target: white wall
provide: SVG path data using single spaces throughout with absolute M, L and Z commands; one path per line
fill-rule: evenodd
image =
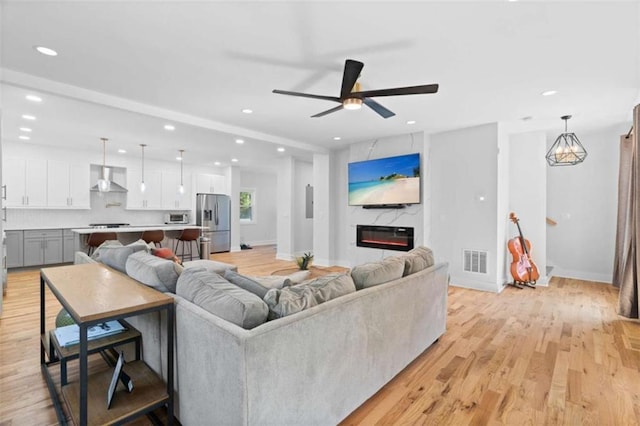
M 584 162 L 575 166 L 547 167 L 547 215 L 557 222 L 557 226 L 548 226 L 547 231 L 547 254 L 548 264 L 554 267 L 550 275 L 605 282 L 610 283 L 612 278 L 616 223 L 617 219 L 617 188 L 619 157 L 619 141 L 620 135 L 626 134 L 631 126 L 631 122 L 607 128 L 595 133 L 583 133 L 578 129 L 573 129 L 588 153 Z M 547 142 L 547 149 L 551 146 L 555 138 L 550 138 Z
M 498 266 L 498 262 L 504 255 L 504 241 L 498 242 L 497 216 L 498 212 L 498 125 L 495 123 L 430 135 L 432 177 L 430 187 L 432 191 L 432 246 L 435 257 L 439 260 L 448 261 L 450 265 L 451 283 L 455 285 L 497 292 L 502 289 L 504 262 Z M 463 272 L 463 249 L 488 251 L 487 274 Z M 504 229 L 506 225 L 502 223 L 501 228 Z
M 313 164 L 311 163 L 296 160 L 294 167 L 293 198 L 293 227 L 294 225 L 293 240 L 294 254 L 299 255 L 305 252 L 312 251 L 314 238 L 313 231 L 313 218 L 306 219 L 306 185 L 313 185 Z
M 313 162 L 313 242 L 314 264 L 318 266 L 330 266 L 335 264 L 332 259 L 332 236 L 331 231 L 333 224 L 333 219 L 331 201 L 331 184 L 332 180 L 331 163 L 331 155 L 327 154 L 314 154 Z
M 275 225 L 277 220 L 277 178 L 276 174 L 253 172 L 241 170 L 240 182 L 241 190 L 248 189 L 255 189 L 255 223 L 246 224 L 241 222 L 240 227 L 240 242 L 253 246 L 269 244 L 275 244 L 277 237 L 277 229 Z
M 338 217 L 343 219 L 336 220 L 337 236 L 336 256 L 340 265 L 352 266 L 399 254 L 398 251 L 359 247 L 356 246 L 356 231 L 357 225 L 372 225 L 414 227 L 414 242 L 416 246 L 423 244 L 425 199 L 420 204 L 410 205 L 401 209 L 364 209 L 358 206 L 348 206 L 348 190 L 347 163 L 352 162 L 415 153 L 421 153 L 421 176 L 424 176 L 425 167 L 424 144 L 424 137 L 423 132 L 410 134 L 400 135 L 352 144 L 348 149 L 343 150 L 334 157 L 336 172 L 336 178 L 333 189 L 334 195 L 333 200 L 337 207 L 336 213 Z
M 537 284 L 546 285 L 547 281 L 546 273 L 547 245 L 547 227 L 546 223 L 547 209 L 546 195 L 547 191 L 547 164 L 545 158 L 546 150 L 546 135 L 542 132 L 531 132 L 511 135 L 510 140 L 509 155 L 510 171 L 508 180 L 511 184 L 509 192 L 509 211 L 513 211 L 520 220 L 520 224 L 525 239 L 529 240 L 532 246 L 531 257 L 538 269 L 540 276 Z M 518 231 L 516 225 L 507 220 L 509 226 L 507 235 L 508 239 L 518 236 Z M 506 263 L 506 274 L 509 280 L 512 280 L 509 268 L 513 260 L 510 253 Z
M 293 234 L 294 230 L 293 223 L 293 190 L 294 168 L 295 160 L 291 157 L 284 157 L 278 160 L 277 187 L 277 249 L 276 258 L 284 260 L 291 260 L 294 254 L 293 241 Z

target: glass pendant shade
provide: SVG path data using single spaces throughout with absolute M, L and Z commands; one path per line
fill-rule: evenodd
M 567 132 L 567 120 L 572 116 L 563 116 L 562 119 L 565 120 L 565 132 L 559 135 L 549 150 L 546 155 L 546 160 L 550 166 L 565 166 L 578 164 L 584 161 L 587 156 L 587 152 L 575 134 L 576 133 Z
M 140 144 L 142 152 L 142 156 L 141 158 L 142 164 L 141 175 L 140 192 L 143 193 L 146 191 L 146 186 L 144 180 L 144 151 L 146 144 Z
M 180 184 L 178 188 L 178 194 L 183 195 L 185 191 L 184 189 L 183 180 L 183 164 L 184 158 L 183 160 L 184 154 L 184 150 L 179 150 L 180 154 Z
M 110 187 L 111 183 L 109 179 L 109 172 L 106 166 L 106 142 L 109 140 L 106 138 L 101 138 L 103 145 L 103 159 L 102 174 L 101 178 L 97 181 L 97 185 L 98 191 L 102 193 L 110 191 Z

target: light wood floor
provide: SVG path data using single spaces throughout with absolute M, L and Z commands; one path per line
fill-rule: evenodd
M 431 425 L 502 424 L 640 425 L 640 323 L 616 316 L 617 290 L 606 284 L 554 278 L 548 288 L 524 289 L 506 288 L 500 295 L 452 287 L 449 291 L 447 330 L 443 337 L 344 421 L 345 425 L 425 424 Z M 39 270 L 10 273 L 0 325 L 0 425 L 43 425 L 56 423 L 56 418 L 39 365 Z M 249 251 L 212 255 L 214 259 L 236 264 L 243 273 L 261 275 L 293 266 L 293 262 L 277 261 L 274 247 L 257 247 Z M 57 301 L 51 296 L 46 298 L 49 324 L 57 311 Z M 97 358 L 90 366 L 102 364 Z

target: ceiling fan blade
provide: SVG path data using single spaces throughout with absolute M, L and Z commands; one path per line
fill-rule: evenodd
M 272 92 L 278 94 L 293 96 L 325 100 L 337 102 L 341 102 L 340 98 L 329 96 L 318 95 L 295 92 L 286 91 L 274 89 Z
M 408 87 L 385 89 L 364 91 L 354 93 L 352 94 L 360 98 L 369 97 L 394 96 L 401 95 L 428 94 L 436 93 L 439 87 L 438 84 L 429 84 L 431 85 L 412 86 Z
M 342 107 L 344 106 L 340 105 L 338 106 L 311 116 L 313 118 L 321 117 L 338 111 L 344 108 Z
M 384 118 L 389 118 L 396 115 L 394 113 L 388 109 L 372 99 L 368 98 L 364 98 L 363 101 L 366 105 L 377 113 Z
M 345 63 L 340 96 L 343 98 L 350 94 L 357 80 L 364 65 L 363 63 L 355 60 L 347 59 Z

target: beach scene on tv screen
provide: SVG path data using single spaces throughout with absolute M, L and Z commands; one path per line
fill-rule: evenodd
M 407 155 L 350 163 L 348 167 L 349 189 L 348 195 L 349 199 L 349 205 L 411 204 L 420 203 L 420 157 L 418 153 Z

